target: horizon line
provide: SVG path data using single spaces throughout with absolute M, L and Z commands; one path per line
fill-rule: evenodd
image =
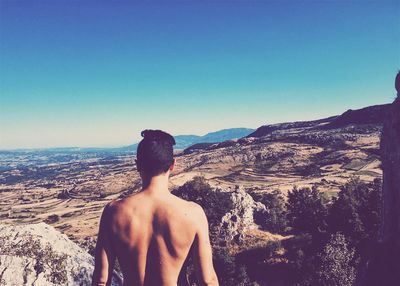
M 118 145 L 106 146 L 102 145 L 94 146 L 58 146 L 36 147 L 28 147 L 6 148 L 0 148 L 0 152 L 6 152 L 29 151 L 35 151 L 53 149 L 75 149 L 73 148 L 80 149 L 114 149 L 126 147 L 130 145 L 138 144 L 140 142 L 132 142 L 134 143 L 129 143 Z M 266 125 L 281 124 L 287 123 L 300 122 L 305 121 L 303 122 L 318 120 L 342 115 L 345 112 L 349 110 L 358 110 L 369 107 L 373 106 L 377 106 L 381 105 L 390 104 L 391 102 L 387 103 L 383 103 L 372 105 L 365 106 L 360 108 L 354 109 L 349 108 L 339 114 L 327 116 L 328 117 L 319 118 L 308 120 L 301 120 L 289 121 L 270 123 L 264 124 L 254 128 L 248 127 L 231 127 L 210 131 L 202 135 L 194 134 L 183 134 L 171 135 L 175 137 L 178 136 L 204 136 L 210 133 L 231 129 L 244 128 L 256 130 L 261 127 Z

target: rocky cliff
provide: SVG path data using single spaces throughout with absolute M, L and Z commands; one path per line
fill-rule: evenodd
M 395 85 L 398 95 L 394 102 L 390 105 L 385 117 L 381 138 L 381 143 L 380 148 L 382 160 L 383 176 L 383 190 L 382 201 L 381 224 L 380 242 L 377 246 L 371 258 L 368 262 L 366 266 L 365 274 L 363 274 L 359 285 L 367 286 L 380 285 L 394 286 L 399 285 L 400 277 L 400 212 L 400 71 L 396 77 L 396 81 Z
M 383 169 L 383 199 L 382 222 L 382 239 L 385 241 L 397 240 L 400 236 L 400 96 L 393 103 L 390 108 L 385 121 L 381 139 L 381 150 Z
M 94 267 L 94 261 L 93 257 L 69 239 L 66 235 L 62 234 L 52 227 L 44 223 L 24 225 L 13 226 L 9 225 L 0 225 L 0 285 L 35 285 L 39 286 L 54 285 L 90 285 L 92 272 Z M 122 285 L 121 280 L 115 273 L 114 275 L 112 285 Z

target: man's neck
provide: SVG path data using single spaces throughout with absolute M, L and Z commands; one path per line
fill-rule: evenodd
M 155 176 L 148 178 L 143 178 L 142 181 L 142 191 L 145 191 L 149 193 L 160 195 L 164 194 L 168 194 L 170 193 L 168 187 L 168 175 L 162 174 L 160 175 Z

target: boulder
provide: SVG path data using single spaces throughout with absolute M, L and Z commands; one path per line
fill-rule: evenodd
M 94 268 L 94 261 L 93 257 L 63 234 L 59 232 L 54 228 L 44 223 L 21 225 L 4 225 L 0 224 L 0 285 L 38 285 L 42 286 L 49 285 L 90 285 L 92 273 Z M 114 272 L 112 286 L 122 285 L 122 279 Z

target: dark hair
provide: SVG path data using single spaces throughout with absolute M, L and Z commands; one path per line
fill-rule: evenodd
M 139 171 L 149 176 L 154 176 L 158 175 L 167 171 L 173 162 L 173 145 L 175 145 L 175 139 L 169 134 L 163 131 L 159 130 L 145 130 L 140 133 L 143 138 L 140 142 L 137 148 L 137 166 Z
M 396 76 L 395 83 L 395 87 L 399 97 L 400 97 L 400 71 L 399 71 Z

